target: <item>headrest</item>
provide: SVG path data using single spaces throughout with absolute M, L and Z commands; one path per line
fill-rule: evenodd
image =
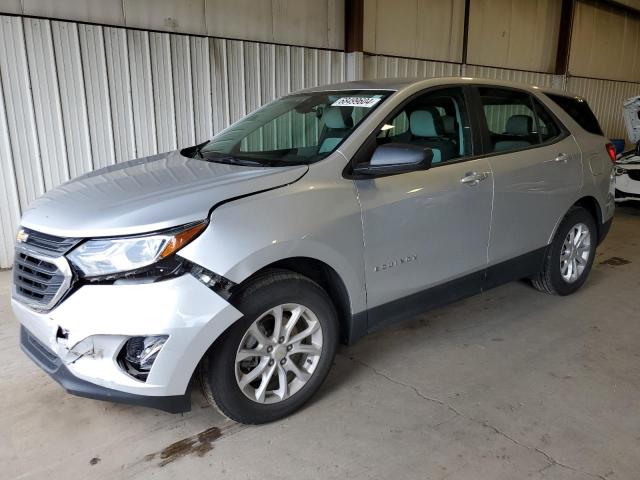
M 353 121 L 351 117 L 339 107 L 328 107 L 324 109 L 323 115 L 323 119 L 326 127 L 330 129 L 340 129 L 351 128 L 353 125 Z
M 444 132 L 448 134 L 454 134 L 456 133 L 455 128 L 455 120 L 454 116 L 451 115 L 447 115 L 442 117 L 443 127 Z
M 525 115 L 512 115 L 508 120 L 506 126 L 506 132 L 504 133 L 515 135 L 527 135 L 531 134 L 532 130 L 533 119 L 529 116 Z
M 416 110 L 411 113 L 410 120 L 410 126 L 411 134 L 418 137 L 437 137 L 438 135 L 433 115 L 430 111 L 424 110 Z

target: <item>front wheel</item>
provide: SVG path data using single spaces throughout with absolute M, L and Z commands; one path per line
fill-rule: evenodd
M 216 342 L 201 367 L 201 380 L 204 396 L 226 416 L 241 423 L 260 424 L 283 418 L 300 408 L 318 389 L 327 375 L 335 355 L 338 341 L 337 315 L 329 297 L 320 286 L 308 278 L 288 271 L 274 270 L 261 275 L 252 280 L 232 301 L 244 316 Z
M 582 207 L 573 207 L 567 214 L 560 224 L 552 242 L 547 249 L 541 271 L 532 279 L 532 283 L 537 289 L 546 293 L 558 295 L 567 295 L 576 291 L 584 284 L 593 264 L 597 242 L 597 233 L 595 221 L 590 213 Z

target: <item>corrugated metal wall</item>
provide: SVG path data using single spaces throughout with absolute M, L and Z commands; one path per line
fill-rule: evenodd
M 550 74 L 473 65 L 462 65 L 454 63 L 431 61 L 379 55 L 366 55 L 364 59 L 364 78 L 369 79 L 392 77 L 425 77 L 458 76 L 462 75 L 472 77 L 518 82 L 548 88 L 562 89 L 564 77 Z
M 346 80 L 346 54 L 335 51 L 144 31 L 39 19 L 0 16 L 0 232 L 0 268 L 9 267 L 12 261 L 13 241 L 21 213 L 34 198 L 64 181 L 97 168 L 134 158 L 196 144 L 259 106 L 281 95 L 306 87 Z
M 394 57 L 379 55 L 368 55 L 364 57 L 364 79 L 370 79 L 392 77 L 425 77 L 458 76 L 462 73 L 460 64 Z
M 622 100 L 640 94 L 640 84 L 570 77 L 508 69 L 377 55 L 349 54 L 327 50 L 145 31 L 40 19 L 0 16 L 0 213 L 0 268 L 12 264 L 13 240 L 21 213 L 34 198 L 64 181 L 91 170 L 125 160 L 194 144 L 205 139 L 264 103 L 284 94 L 306 87 L 359 78 L 456 76 L 461 75 L 513 81 L 568 90 L 588 99 L 608 136 L 625 138 L 621 112 Z

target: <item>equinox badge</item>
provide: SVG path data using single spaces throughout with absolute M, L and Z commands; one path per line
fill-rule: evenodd
M 397 259 L 391 261 L 391 262 L 379 265 L 374 267 L 374 272 L 384 271 L 403 264 L 410 263 L 417 260 L 417 255 L 410 255 Z

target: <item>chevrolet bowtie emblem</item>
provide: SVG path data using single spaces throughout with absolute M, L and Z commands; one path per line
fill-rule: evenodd
M 16 237 L 16 241 L 19 243 L 23 243 L 26 242 L 29 236 L 29 234 L 22 229 L 17 233 Z

